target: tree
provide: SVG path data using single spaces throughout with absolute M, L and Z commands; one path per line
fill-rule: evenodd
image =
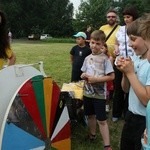
M 84 31 L 87 25 L 92 25 L 94 29 L 99 29 L 100 26 L 106 24 L 106 15 L 105 15 L 107 11 L 111 8 L 113 8 L 117 10 L 119 15 L 121 19 L 120 25 L 121 24 L 123 24 L 123 18 L 122 13 L 123 9 L 127 6 L 132 5 L 136 6 L 139 13 L 139 17 L 140 16 L 145 12 L 148 12 L 150 7 L 150 3 L 148 2 L 149 0 L 112 0 L 81 0 L 81 5 L 79 6 L 79 10 L 76 15 L 76 19 L 73 22 L 74 30 L 77 31 L 82 30 Z
M 68 36 L 68 34 L 73 34 L 69 32 L 72 31 L 73 33 L 72 24 L 73 8 L 73 4 L 68 1 L 70 0 L 24 0 L 6 0 L 1 4 L 3 9 L 7 15 L 7 19 L 9 22 L 9 27 L 12 31 L 14 36 L 19 37 L 26 36 L 29 34 L 34 33 L 39 34 L 44 33 L 48 33 L 53 36 Z
M 81 3 L 81 5 L 79 7 L 79 11 L 76 15 L 76 21 L 74 21 L 74 23 L 76 26 L 76 30 L 83 30 L 87 25 L 91 25 L 94 29 L 99 29 L 99 27 L 105 23 L 106 23 L 106 15 L 105 15 L 108 10 L 111 6 L 111 0 L 90 0 L 84 1 L 82 0 Z

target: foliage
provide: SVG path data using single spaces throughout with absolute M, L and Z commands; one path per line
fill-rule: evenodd
M 89 25 L 93 26 L 93 29 L 99 29 L 100 26 L 106 24 L 106 15 L 105 15 L 107 11 L 111 8 L 113 8 L 117 10 L 121 19 L 120 25 L 121 24 L 123 24 L 123 19 L 122 12 L 124 8 L 130 5 L 136 6 L 139 13 L 139 17 L 140 16 L 145 12 L 148 12 L 150 7 L 150 3 L 148 2 L 149 0 L 112 0 L 81 0 L 81 4 L 79 8 L 79 10 L 76 15 L 76 20 L 73 21 L 74 29 L 75 31 L 79 31 L 80 30 L 85 31 L 87 25 Z
M 126 7 L 130 6 L 134 6 L 138 9 L 137 10 L 140 17 L 143 13 L 147 12 L 147 9 L 146 0 L 123 0 L 120 4 L 119 2 L 119 6 L 120 10 L 119 8 L 119 14 L 121 14 L 122 14 L 123 9 Z M 120 23 L 123 23 L 123 16 L 121 15 L 120 16 L 122 22 Z
M 104 24 L 104 21 L 106 24 L 106 15 L 105 15 L 107 11 L 111 6 L 111 0 L 89 0 L 85 1 L 81 1 L 81 4 L 79 8 L 79 12 L 76 14 L 76 18 L 77 18 L 75 23 L 73 23 L 77 25 L 74 27 L 78 28 L 75 30 L 85 30 L 86 26 L 88 25 L 92 25 L 93 29 L 99 29 L 100 26 Z
M 81 5 L 80 3 L 79 9 L 76 13 L 76 18 L 73 19 L 73 4 L 68 0 L 12 0 L 3 0 L 3 2 L 0 2 L 1 9 L 4 10 L 7 16 L 7 20 L 9 21 L 8 26 L 11 30 L 13 34 L 13 37 L 26 37 L 30 34 L 40 34 L 45 33 L 49 34 L 54 37 L 68 37 L 72 36 L 76 32 L 81 31 L 85 31 L 87 26 L 90 25 L 95 29 L 100 29 L 98 28 L 106 23 L 106 13 L 110 8 L 114 8 L 118 10 L 122 25 L 123 21 L 122 10 L 127 6 L 132 5 L 136 6 L 140 15 L 145 12 L 149 12 L 150 5 L 149 0 L 81 0 Z
M 54 37 L 67 36 L 71 35 L 73 31 L 72 26 L 73 5 L 73 4 L 68 1 L 70 0 L 24 0 L 12 0 L 14 1 L 9 0 L 5 0 L 1 5 L 3 9 L 7 15 L 7 19 L 9 20 L 9 26 L 14 36 L 19 37 L 27 36 L 29 34 L 33 33 L 35 34 L 48 33 Z

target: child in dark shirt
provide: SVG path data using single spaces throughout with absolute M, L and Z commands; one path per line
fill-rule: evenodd
M 72 82 L 76 82 L 82 79 L 80 78 L 82 77 L 80 77 L 82 73 L 81 68 L 83 64 L 85 57 L 89 55 L 90 53 L 91 55 L 91 51 L 89 47 L 87 47 L 85 43 L 86 41 L 87 36 L 86 35 L 84 32 L 79 32 L 73 36 L 77 39 L 76 40 L 77 45 L 76 45 L 71 49 L 70 53 L 70 57 L 72 65 L 71 81 Z

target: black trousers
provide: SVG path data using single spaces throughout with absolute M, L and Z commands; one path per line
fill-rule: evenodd
M 121 72 L 117 69 L 115 65 L 114 66 L 115 75 L 114 84 L 114 92 L 113 101 L 112 116 L 115 117 L 120 118 L 123 114 L 123 118 L 124 117 L 128 108 L 128 94 L 125 94 L 122 89 L 121 85 L 122 77 L 122 72 Z
M 136 115 L 129 111 L 128 111 L 125 118 L 125 123 L 123 127 L 121 138 L 120 146 L 120 150 L 141 150 L 142 147 L 141 142 L 141 138 L 146 127 L 146 118 L 144 116 Z

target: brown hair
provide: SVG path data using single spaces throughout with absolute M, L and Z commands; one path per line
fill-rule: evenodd
M 101 30 L 96 30 L 92 32 L 91 35 L 91 39 L 92 39 L 96 41 L 100 41 L 105 42 L 106 38 L 106 37 L 105 33 Z
M 122 14 L 125 15 L 129 15 L 133 17 L 133 20 L 136 20 L 138 17 L 138 13 L 136 7 L 132 6 L 129 6 L 124 9 Z
M 130 35 L 140 36 L 141 37 L 145 40 L 148 40 L 146 39 L 150 40 L 150 13 L 148 13 L 144 15 L 138 19 L 137 19 L 130 24 L 129 25 L 127 28 L 127 34 Z
M 141 35 L 141 37 L 145 40 L 150 40 L 150 13 L 148 13 L 144 14 L 141 18 L 139 27 L 138 31 Z
M 139 19 L 136 20 L 130 23 L 127 27 L 127 34 L 129 35 L 142 36 L 138 33 L 138 29 L 140 21 Z

